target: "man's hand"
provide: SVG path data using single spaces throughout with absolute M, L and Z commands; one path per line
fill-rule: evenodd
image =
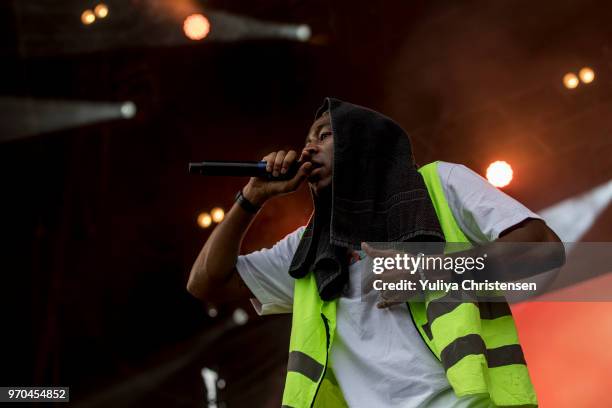
M 215 228 L 200 252 L 192 268 L 187 286 L 188 291 L 199 299 L 220 303 L 238 299 L 246 299 L 253 296 L 240 277 L 235 267 L 242 239 L 255 215 L 234 204 L 225 217 L 224 221 Z M 260 206 L 268 199 L 274 196 L 295 191 L 311 172 L 312 163 L 308 161 L 303 163 L 295 176 L 291 180 L 279 181 L 271 181 L 261 178 L 252 178 L 242 191 L 243 196 L 252 203 Z M 277 175 L 286 172 L 290 165 L 296 161 L 297 155 L 295 151 L 270 153 L 263 158 L 267 163 L 267 171 Z
M 420 293 L 420 275 L 416 272 L 393 268 L 394 269 L 385 269 L 383 273 L 379 275 L 373 273 L 367 276 L 363 283 L 367 292 L 374 290 L 373 284 L 376 279 L 381 279 L 386 283 L 398 283 L 404 280 L 414 282 L 415 290 L 379 290 L 378 302 L 376 306 L 380 309 L 389 307 L 406 302 Z M 368 256 L 372 258 L 394 258 L 399 254 L 403 256 L 405 254 L 391 249 L 376 249 L 364 242 L 361 246 Z
M 295 191 L 308 176 L 312 170 L 312 162 L 306 161 L 300 167 L 297 173 L 292 179 L 283 181 L 277 181 L 254 177 L 250 179 L 248 183 L 243 190 L 243 194 L 247 200 L 257 205 L 261 205 L 270 198 Z M 297 153 L 293 150 L 286 152 L 281 150 L 277 152 L 272 152 L 261 159 L 267 162 L 266 170 L 276 177 L 287 172 L 288 168 L 297 160 Z

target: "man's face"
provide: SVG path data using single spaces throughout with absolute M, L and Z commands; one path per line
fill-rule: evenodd
M 326 112 L 313 123 L 306 139 L 306 144 L 302 152 L 301 161 L 312 161 L 313 169 L 307 180 L 317 196 L 322 191 L 331 185 L 332 181 L 333 159 L 333 137 L 329 113 Z

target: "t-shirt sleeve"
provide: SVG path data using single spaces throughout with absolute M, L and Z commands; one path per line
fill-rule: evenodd
M 293 300 L 294 280 L 288 272 L 292 259 L 300 240 L 304 227 L 300 227 L 280 240 L 271 249 L 264 249 L 244 255 L 240 255 L 237 260 L 236 269 L 247 286 L 255 296 L 251 301 L 258 314 L 263 315 L 269 314 L 288 313 L 292 311 Z
M 475 172 L 463 165 L 443 162 L 438 162 L 438 170 L 442 186 L 452 212 L 460 227 L 468 239 L 475 243 L 483 243 L 492 241 L 498 238 L 501 232 L 529 218 L 541 219 L 541 217 L 516 200 L 493 186 L 485 179 Z

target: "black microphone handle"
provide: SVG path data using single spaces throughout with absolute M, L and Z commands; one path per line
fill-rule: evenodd
M 288 180 L 294 177 L 302 163 L 294 162 L 287 170 L 286 174 L 281 174 L 277 177 L 273 177 L 271 172 L 266 172 L 266 161 L 204 161 L 202 162 L 195 162 L 189 163 L 189 173 L 210 176 L 227 176 L 250 177 L 258 177 L 277 181 Z

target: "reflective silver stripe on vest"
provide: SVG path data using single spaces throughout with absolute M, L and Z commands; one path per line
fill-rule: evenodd
M 433 335 L 431 331 L 431 326 L 435 319 L 452 311 L 465 302 L 455 301 L 451 293 L 441 298 L 431 301 L 428 306 L 426 311 L 428 322 L 422 326 L 424 331 L 430 340 L 433 340 Z M 507 315 L 511 315 L 511 311 L 507 303 L 504 301 L 502 302 L 474 302 L 479 309 L 481 319 L 492 320 Z
M 521 347 L 517 344 L 501 346 L 497 348 L 487 349 L 485 344 L 480 335 L 474 334 L 471 334 L 458 338 L 445 347 L 442 351 L 441 356 L 441 361 L 446 371 L 458 362 L 464 357 L 468 355 L 472 355 L 483 354 L 486 358 L 489 368 L 513 364 L 526 364 Z
M 314 382 L 318 382 L 324 370 L 324 366 L 306 354 L 299 351 L 290 351 L 289 356 L 287 370 L 297 372 L 305 376 Z

